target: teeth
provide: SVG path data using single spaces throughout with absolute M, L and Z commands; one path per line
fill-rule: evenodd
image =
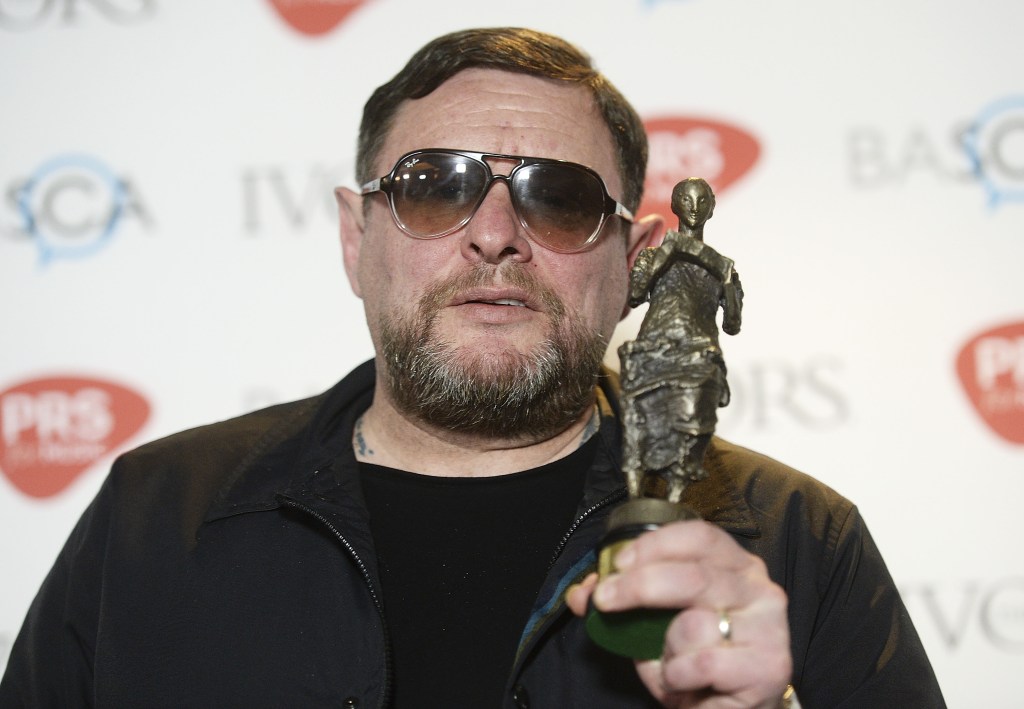
M 508 305 L 520 307 L 525 307 L 525 303 L 521 301 L 512 299 L 501 299 L 497 300 L 491 301 L 493 304 L 502 305 Z

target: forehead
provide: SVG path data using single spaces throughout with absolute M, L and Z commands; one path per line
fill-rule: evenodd
M 677 196 L 683 196 L 706 195 L 710 194 L 710 188 L 703 183 L 695 181 L 688 181 L 683 183 L 682 189 L 677 191 Z
M 602 119 L 592 95 L 585 87 L 516 73 L 486 69 L 470 69 L 460 72 L 423 98 L 407 101 L 400 106 L 378 160 L 378 172 L 386 172 L 402 154 L 419 149 L 437 147 L 568 160 L 589 166 L 602 175 L 613 194 L 619 194 L 620 180 L 610 131 Z

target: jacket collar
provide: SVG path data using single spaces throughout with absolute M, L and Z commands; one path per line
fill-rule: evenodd
M 751 538 L 761 537 L 761 531 L 741 490 L 737 487 L 735 479 L 724 462 L 722 450 L 726 443 L 717 438 L 713 438 L 705 458 L 704 464 L 708 474 L 707 478 L 688 487 L 684 492 L 683 501 L 697 511 L 702 518 L 735 535 Z
M 268 415 L 275 414 L 281 419 L 280 423 L 269 429 L 227 478 L 219 493 L 209 507 L 205 520 L 209 521 L 246 512 L 272 509 L 280 506 L 281 494 L 316 494 L 317 488 L 329 484 L 336 487 L 341 480 L 333 471 L 348 464 L 354 468 L 356 464 L 351 442 L 355 421 L 371 403 L 374 384 L 374 369 L 372 360 L 361 364 L 328 391 L 314 398 L 265 410 Z
M 333 468 L 355 469 L 356 463 L 351 443 L 355 421 L 371 403 L 375 381 L 375 368 L 372 360 L 359 366 L 332 388 L 318 397 L 269 409 L 249 416 L 276 416 L 280 422 L 269 429 L 229 475 L 208 510 L 206 521 L 253 511 L 272 509 L 280 505 L 280 495 L 314 495 L 325 485 L 335 489 L 340 485 L 360 499 L 360 494 L 349 476 L 331 472 Z M 705 461 L 708 478 L 687 488 L 683 500 L 704 518 L 731 533 L 747 537 L 759 537 L 760 532 L 750 508 L 729 471 L 721 440 L 713 439 Z M 618 375 L 605 369 L 599 377 L 597 399 L 601 420 L 599 450 L 582 503 L 585 508 L 625 487 L 618 463 L 621 447 L 618 404 Z

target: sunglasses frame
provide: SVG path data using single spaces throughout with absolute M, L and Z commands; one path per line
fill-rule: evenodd
M 578 253 L 588 249 L 597 241 L 607 220 L 615 215 L 631 223 L 635 220 L 633 213 L 609 194 L 607 186 L 599 173 L 589 167 L 573 162 L 554 159 L 440 148 L 430 148 L 412 151 L 401 156 L 390 171 L 385 175 L 362 185 L 359 192 L 364 196 L 377 192 L 386 194 L 392 217 L 396 225 L 406 234 L 414 238 L 425 240 L 441 238 L 457 231 L 470 222 L 496 181 L 504 181 L 508 189 L 513 207 L 519 222 L 534 241 L 548 249 L 560 253 Z M 536 235 L 526 222 L 519 201 L 513 188 L 513 179 L 520 169 L 539 164 L 554 164 L 568 166 L 593 176 L 602 189 L 603 195 L 602 213 L 595 229 L 579 247 L 568 249 L 552 246 Z M 451 227 L 440 233 L 425 236 L 415 232 L 402 221 L 396 208 L 393 187 L 400 168 L 409 167 L 423 155 L 444 154 L 467 158 L 485 167 L 488 177 L 487 183 L 467 216 Z M 519 162 L 506 174 L 496 174 L 485 159 L 506 160 Z

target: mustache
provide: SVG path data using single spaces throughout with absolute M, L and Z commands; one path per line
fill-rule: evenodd
M 435 315 L 458 295 L 465 291 L 481 287 L 502 284 L 522 289 L 534 300 L 542 304 L 546 312 L 556 319 L 563 317 L 565 313 L 565 306 L 560 298 L 524 265 L 513 262 L 505 262 L 497 266 L 481 263 L 477 264 L 470 270 L 452 275 L 430 286 L 419 300 L 420 312 L 429 318 Z

